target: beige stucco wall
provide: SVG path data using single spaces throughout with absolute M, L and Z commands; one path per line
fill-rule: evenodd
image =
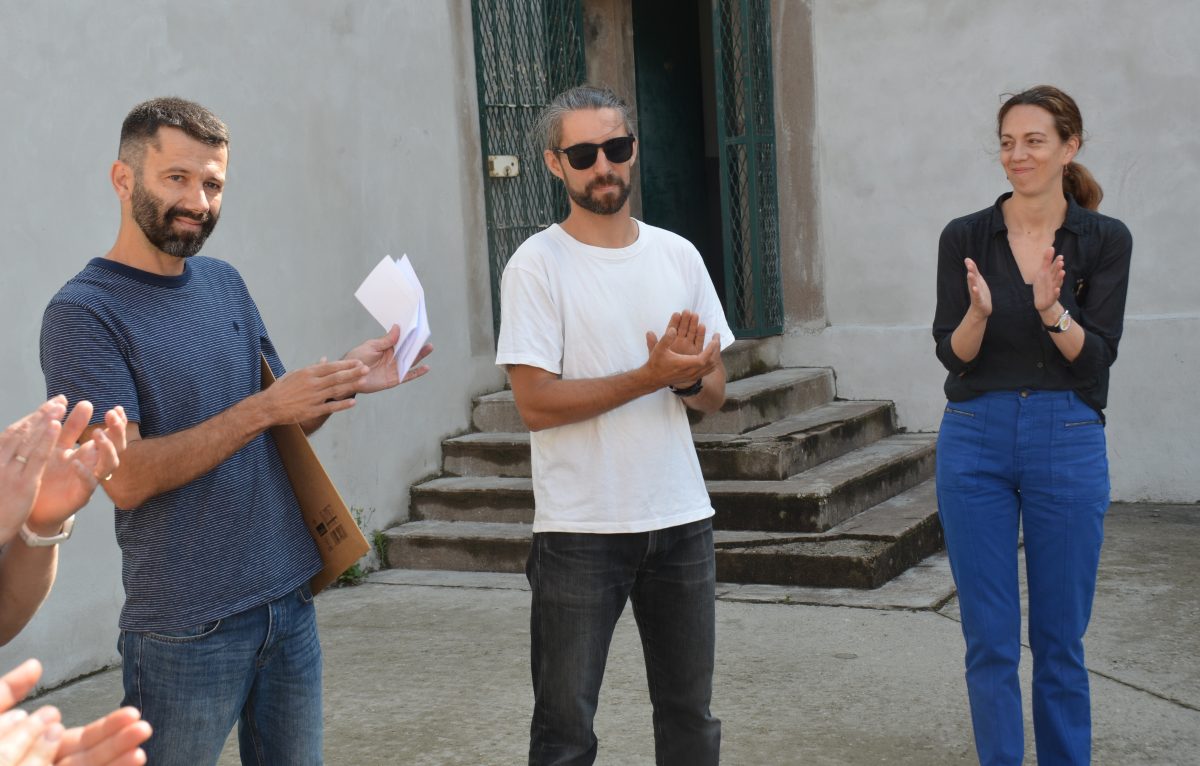
M 1106 188 L 1102 212 L 1122 219 L 1133 232 L 1135 246 L 1124 341 L 1112 375 L 1108 430 L 1115 499 L 1200 501 L 1200 472 L 1195 471 L 1194 445 L 1200 425 L 1194 382 L 1200 375 L 1195 339 L 1200 333 L 1200 262 L 1192 255 L 1200 230 L 1194 210 L 1200 203 L 1200 142 L 1194 128 L 1200 121 L 1200 61 L 1200 6 L 1185 0 L 1128 3 L 1112 0 L 983 4 L 961 0 L 888 1 L 774 0 L 782 225 L 789 329 L 784 348 L 785 363 L 836 367 L 840 397 L 896 400 L 902 424 L 913 430 L 936 430 L 942 406 L 943 370 L 935 358 L 930 334 L 938 235 L 948 220 L 986 207 L 1008 187 L 996 158 L 994 118 L 1003 94 L 1046 81 L 1064 88 L 1079 101 L 1090 137 L 1080 158 Z M 821 289 L 812 295 L 813 275 Z
M 332 419 L 313 442 L 348 503 L 368 510 L 370 527 L 384 527 L 406 517 L 409 483 L 438 471 L 442 437 L 468 429 L 471 395 L 501 387 L 502 376 L 494 367 L 469 3 L 296 2 L 286 8 L 224 0 L 202 5 L 76 1 L 37 3 L 0 0 L 0 67 L 5 81 L 0 140 L 8 150 L 6 183 L 0 186 L 0 240 L 5 267 L 0 289 L 0 426 L 10 422 L 45 399 L 36 346 L 42 311 L 48 298 L 91 257 L 103 255 L 115 239 L 119 208 L 107 181 L 122 118 L 134 103 L 157 95 L 178 95 L 204 103 L 224 118 L 233 136 L 222 220 L 203 252 L 232 262 L 245 277 L 285 362 L 294 367 L 339 354 L 380 330 L 352 296 L 357 284 L 383 255 L 408 253 L 425 285 L 435 351 L 429 376 L 395 391 L 361 399 L 353 411 Z M 13 644 L 0 650 L 0 669 L 31 656 L 43 659 L 49 684 L 115 661 L 116 621 L 122 595 L 110 507 L 99 498 L 81 514 L 76 536 L 63 546 L 59 581 L 41 613 Z

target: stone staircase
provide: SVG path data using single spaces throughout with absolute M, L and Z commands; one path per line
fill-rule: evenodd
M 714 519 L 718 581 L 862 588 L 876 588 L 943 546 L 932 481 L 935 435 L 898 433 L 890 401 L 836 401 L 833 370 L 818 368 L 778 368 L 778 338 L 764 341 L 739 341 L 723 354 L 730 380 L 723 409 L 706 417 L 690 412 L 695 443 L 716 514 Z M 532 532 L 533 506 L 528 436 L 508 390 L 478 397 L 473 412 L 474 432 L 443 441 L 443 475 L 411 488 L 411 521 L 386 531 L 386 563 L 393 568 L 523 572 Z

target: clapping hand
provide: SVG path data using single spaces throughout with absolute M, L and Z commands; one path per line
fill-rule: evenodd
M 967 282 L 970 299 L 970 306 L 969 311 L 973 312 L 981 319 L 986 319 L 992 312 L 992 302 L 989 288 L 973 259 L 965 258 L 964 262 L 967 272 Z
M 16 535 L 17 531 L 26 520 L 34 503 L 37 499 L 47 461 L 61 431 L 60 419 L 66 414 L 65 399 L 56 397 L 8 427 L 0 436 L 0 544 L 4 544 Z
M 87 503 L 100 480 L 106 479 L 119 464 L 119 454 L 125 450 L 127 419 L 120 405 L 106 413 L 104 426 L 93 429 L 89 440 L 81 446 L 77 446 L 92 417 L 93 407 L 89 401 L 79 401 L 62 425 L 48 454 L 36 499 L 29 514 L 27 523 L 32 532 L 47 536 L 56 533 L 68 517 Z M 66 405 L 66 398 L 60 396 L 50 401 Z
M 76 766 L 139 766 L 146 763 L 146 756 L 139 746 L 152 735 L 150 724 L 140 720 L 140 714 L 134 707 L 121 708 L 86 726 L 69 729 L 63 727 L 59 710 L 46 705 L 30 715 L 11 708 L 28 694 L 41 676 L 42 668 L 36 660 L 29 660 L 0 678 L 0 744 L 0 763 L 9 764 Z
M 1044 250 L 1042 262 L 1032 281 L 1034 305 L 1035 309 L 1040 312 L 1045 311 L 1053 306 L 1058 301 L 1065 276 L 1064 256 L 1056 255 L 1053 246 Z
M 649 356 L 646 364 L 650 371 L 663 386 L 686 388 L 716 369 L 720 361 L 720 339 L 717 333 L 705 347 L 706 329 L 694 312 L 684 311 L 672 314 L 661 340 L 653 331 L 647 332 L 646 339 Z

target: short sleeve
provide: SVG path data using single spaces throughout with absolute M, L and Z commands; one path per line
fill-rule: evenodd
M 733 344 L 736 339 L 729 325 L 715 288 L 705 265 L 699 253 L 695 251 L 693 263 L 697 264 L 694 270 L 693 280 L 694 288 L 694 310 L 707 329 L 707 336 L 710 340 L 714 334 L 719 334 L 721 339 L 721 350 L 723 351 Z
M 253 310 L 259 339 L 260 352 L 266 360 L 275 378 L 280 379 L 287 371 L 270 337 L 264 322 L 255 305 L 247 292 L 246 297 Z
M 501 288 L 501 325 L 497 346 L 496 364 L 502 366 L 518 364 L 537 367 L 555 374 L 561 374 L 563 357 L 563 327 L 561 315 L 552 298 L 544 276 L 524 266 L 510 263 L 503 273 Z
M 40 358 L 48 396 L 66 395 L 69 407 L 81 400 L 89 400 L 95 409 L 90 424 L 103 423 L 106 412 L 120 404 L 131 422 L 141 422 L 141 415 L 136 385 L 121 343 L 112 329 L 89 309 L 71 303 L 53 302 L 44 313 L 40 339 Z

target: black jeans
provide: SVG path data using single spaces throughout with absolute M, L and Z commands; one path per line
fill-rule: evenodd
M 531 652 L 535 707 L 531 724 L 530 765 L 593 764 L 598 750 L 593 721 L 613 631 L 627 600 L 631 600 L 643 646 L 653 718 L 657 765 L 705 766 L 719 762 L 720 722 L 709 713 L 715 646 L 715 564 L 711 519 L 650 532 L 621 534 L 535 533 L 526 572 L 532 589 Z

